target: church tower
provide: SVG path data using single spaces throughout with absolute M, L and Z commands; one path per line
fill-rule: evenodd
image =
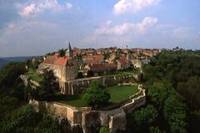
M 66 52 L 66 56 L 71 57 L 73 57 L 73 50 L 72 50 L 70 42 L 69 42 L 67 51 Z

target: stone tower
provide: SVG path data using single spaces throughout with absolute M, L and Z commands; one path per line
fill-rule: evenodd
M 69 42 L 67 51 L 66 52 L 66 56 L 71 57 L 73 57 L 73 50 L 72 50 L 70 42 Z

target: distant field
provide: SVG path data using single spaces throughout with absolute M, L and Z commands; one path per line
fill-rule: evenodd
M 107 88 L 108 93 L 110 93 L 111 97 L 110 102 L 113 103 L 118 103 L 127 99 L 128 99 L 128 97 L 136 93 L 138 90 L 136 85 L 134 86 L 130 86 L 130 85 L 128 86 L 115 86 Z M 76 96 L 70 96 L 64 101 L 60 101 L 60 102 L 73 106 L 80 107 L 87 106 L 87 105 L 84 101 L 83 99 L 82 101 L 82 97 Z
M 34 57 L 0 57 L 0 68 L 1 68 L 10 62 L 21 62 L 32 58 Z

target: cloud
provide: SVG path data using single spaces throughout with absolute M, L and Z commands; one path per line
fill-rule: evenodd
M 157 24 L 158 20 L 157 18 L 153 17 L 145 17 L 141 22 L 137 23 L 133 23 L 127 22 L 117 25 L 115 25 L 113 26 L 111 21 L 106 22 L 106 24 L 97 29 L 96 28 L 95 34 L 100 35 L 123 35 L 129 33 L 137 33 L 141 34 L 145 33 L 148 29 L 152 27 L 156 24 Z
M 157 23 L 158 23 L 158 19 L 154 17 L 145 17 L 141 22 L 135 23 L 127 22 L 116 25 L 110 20 L 106 22 L 95 30 L 94 32 L 88 35 L 87 34 L 83 40 L 81 40 L 82 44 L 89 45 L 92 47 L 102 47 L 115 46 L 122 47 L 127 46 L 124 44 L 130 44 L 134 42 L 138 42 L 142 39 L 147 38 L 145 37 L 149 35 L 145 35 L 152 30 L 149 29 L 155 29 L 151 27 L 156 27 Z
M 174 35 L 175 41 L 176 39 L 178 44 L 179 42 L 179 45 L 185 44 L 189 46 L 187 47 L 190 47 L 195 44 L 198 44 L 199 46 L 200 38 L 200 37 L 197 30 L 191 27 L 178 27 L 174 29 L 172 33 L 173 37 Z
M 0 56 L 10 56 L 37 55 L 41 55 L 46 53 L 50 51 L 53 51 L 59 48 L 68 47 L 65 43 L 66 40 L 72 40 L 70 36 L 70 35 L 74 33 L 69 33 L 64 29 L 66 29 L 65 25 L 60 25 L 56 23 L 52 22 L 48 22 L 36 20 L 31 20 L 31 21 L 24 19 L 26 20 L 21 20 L 9 23 L 6 27 L 0 30 Z
M 42 55 L 51 51 L 53 51 L 57 50 L 61 48 L 67 48 L 69 44 L 66 44 L 66 40 L 68 42 L 70 41 L 73 47 L 75 47 L 73 46 L 79 47 L 83 46 L 82 42 L 79 41 L 89 32 L 87 31 L 82 30 L 83 28 L 77 26 L 76 22 L 75 21 L 71 21 L 69 22 L 68 20 L 64 21 L 65 22 L 56 19 L 55 21 L 38 20 L 38 18 L 33 18 L 35 19 L 21 19 L 17 21 L 13 21 L 7 24 L 4 28 L 0 29 L 0 56 L 18 56 L 31 55 L 29 56 L 36 55 Z M 82 27 L 84 27 L 88 26 L 83 23 L 81 23 L 85 25 Z M 73 24 L 70 22 L 74 22 Z
M 135 13 L 142 10 L 143 9 L 157 4 L 162 0 L 120 0 L 114 5 L 114 9 L 113 9 L 115 14 L 118 15 L 119 15 L 130 12 L 131 13 Z
M 65 2 L 64 4 L 60 4 L 57 0 L 41 0 L 39 1 L 34 1 L 26 3 L 22 5 L 18 5 L 18 7 L 20 7 L 19 15 L 26 17 L 35 15 L 39 13 L 43 12 L 47 10 L 53 11 L 57 11 L 68 10 L 72 8 L 72 4 L 70 3 Z

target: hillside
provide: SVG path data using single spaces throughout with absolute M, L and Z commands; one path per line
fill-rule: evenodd
M 163 51 L 158 55 L 152 58 L 150 63 L 143 66 L 143 80 L 141 82 L 146 90 L 146 104 L 127 115 L 127 125 L 125 133 L 131 133 L 133 132 L 142 133 L 198 133 L 200 129 L 199 125 L 200 121 L 200 99 L 199 101 L 200 89 L 200 51 L 188 51 L 182 50 L 178 51 L 168 50 L 167 51 Z M 47 72 L 43 80 L 43 86 L 49 86 L 44 88 L 40 88 L 36 91 L 24 86 L 23 82 L 18 77 L 22 74 L 29 74 L 33 78 L 40 79 L 39 75 L 34 75 L 34 71 L 32 70 L 27 73 L 25 66 L 27 65 L 34 70 L 37 66 L 30 63 L 12 63 L 1 69 L 0 74 L 0 133 L 6 133 L 17 132 L 24 133 L 28 132 L 35 133 L 51 132 L 58 133 L 65 133 L 64 126 L 50 116 L 46 113 L 36 112 L 34 110 L 28 103 L 30 97 L 37 97 L 40 99 L 48 99 L 52 98 L 53 94 L 57 94 L 52 83 L 57 84 L 53 80 L 52 74 Z M 114 88 L 110 88 L 111 100 L 116 100 L 116 98 L 123 98 L 128 96 L 130 91 L 116 91 L 113 93 Z M 71 104 L 84 102 L 78 99 L 78 100 L 67 97 Z M 92 93 L 101 94 L 99 97 L 105 93 L 99 93 L 99 89 L 94 89 L 98 91 L 91 91 Z M 100 127 L 103 130 L 107 130 L 107 127 Z M 95 128 L 99 131 L 99 127 L 94 127 Z M 68 133 L 73 133 L 76 131 L 71 131 Z M 88 91 L 86 96 L 91 93 Z M 69 125 L 68 120 L 65 124 Z M 102 133 L 101 131 L 96 133 Z
M 29 59 L 34 58 L 29 56 L 25 56 L 23 57 L 0 57 L 0 68 L 2 68 L 2 67 L 10 62 L 22 62 Z
M 4 59 L 0 58 L 0 68 L 4 66 L 4 65 L 8 63 L 8 61 Z

